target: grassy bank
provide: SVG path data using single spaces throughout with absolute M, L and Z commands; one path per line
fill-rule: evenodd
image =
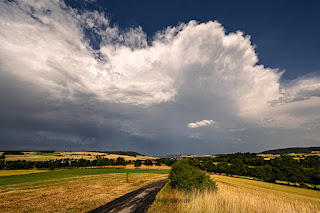
M 127 182 L 127 174 L 123 173 L 114 173 L 100 174 L 81 176 L 44 180 L 33 182 L 20 183 L 0 186 L 0 212 L 86 212 L 106 203 L 129 192 L 151 183 L 167 177 L 167 174 L 157 174 L 149 172 L 150 173 L 129 173 L 129 182 Z M 47 174 L 54 173 L 56 172 L 48 172 Z
M 218 191 L 196 191 L 192 193 L 185 193 L 177 190 L 169 189 L 172 191 L 163 190 L 161 195 L 157 196 L 156 200 L 154 204 L 159 208 L 166 208 L 164 206 L 171 206 L 167 212 L 250 212 L 272 212 L 276 213 L 280 212 L 320 212 L 320 192 L 313 190 L 274 184 L 263 182 L 238 178 L 234 178 L 225 176 L 214 175 L 213 178 L 217 181 Z M 157 212 L 153 205 L 150 209 L 149 213 Z M 169 197 L 169 201 L 164 198 Z
M 101 169 L 97 168 L 98 169 L 74 169 L 62 170 L 31 174 L 10 176 L 0 177 L 0 186 L 12 184 L 25 183 L 39 181 L 51 180 L 56 179 L 66 178 L 82 176 L 95 175 L 107 174 L 112 173 L 138 173 L 161 174 L 168 174 L 169 170 L 139 170 L 119 169 L 105 168 Z

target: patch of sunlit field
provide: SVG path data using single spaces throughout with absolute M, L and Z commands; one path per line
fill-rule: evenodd
M 176 192 L 165 195 L 165 191 L 162 197 L 157 197 L 155 202 L 158 206 L 165 205 L 171 205 L 172 210 L 167 212 L 220 212 L 222 213 L 227 212 L 258 212 L 265 213 L 269 212 L 273 213 L 292 212 L 303 212 L 307 213 L 320 212 L 320 191 L 289 186 L 274 184 L 252 180 L 215 175 L 211 176 L 217 181 L 217 190 L 213 191 L 196 191 L 192 193 L 187 193 L 177 190 L 173 190 Z M 175 196 L 169 200 L 172 202 L 162 198 L 167 196 L 170 197 Z M 151 213 L 158 211 L 150 211 Z
M 129 192 L 156 181 L 167 178 L 167 174 L 135 173 L 129 173 L 127 182 L 127 173 L 110 173 L 108 174 L 92 175 L 49 180 L 31 182 L 16 184 L 11 184 L 0 186 L 0 212 L 86 212 L 96 208 L 108 202 Z
M 65 152 L 55 152 L 51 153 L 37 152 L 23 152 L 23 155 L 6 155 L 6 160 L 9 161 L 25 160 L 28 161 L 42 161 L 47 159 L 51 160 L 56 159 L 68 158 L 79 159 L 84 158 L 82 159 L 93 160 L 99 155 L 105 158 L 114 159 L 119 158 L 117 157 L 122 157 L 126 160 L 139 160 L 150 159 L 154 157 L 143 156 L 139 156 L 139 155 L 135 157 L 134 156 L 122 155 L 111 154 L 96 152 L 89 152 L 71 151 L 67 151 Z
M 112 154 L 110 154 L 103 157 L 111 159 L 117 159 L 118 157 L 122 157 L 126 160 L 141 160 L 150 159 L 154 159 L 154 157 L 145 156 L 141 156 L 139 155 L 135 157 L 134 156 L 122 155 Z
M 19 175 L 30 174 L 35 173 L 46 172 L 49 170 L 0 170 L 0 176 L 6 176 Z
M 310 153 L 293 153 L 287 154 L 291 156 L 296 160 L 303 159 L 306 157 L 311 156 L 316 156 L 314 155 L 320 156 L 320 151 L 313 151 Z M 260 156 L 264 158 L 264 160 L 268 160 L 277 158 L 281 156 L 280 154 L 272 155 L 274 154 L 258 154 L 258 156 Z
M 156 169 L 169 170 L 172 168 L 169 166 L 163 165 L 159 166 L 153 165 L 149 166 L 149 167 L 145 165 L 141 165 L 140 167 L 135 167 L 134 164 L 129 164 L 128 166 L 127 164 L 125 168 L 128 169 Z
M 10 155 L 12 154 L 6 155 L 6 156 L 5 160 L 10 161 L 24 160 L 29 161 L 38 161 L 58 159 L 67 158 L 79 159 L 83 158 L 89 160 L 93 160 L 97 158 L 94 156 L 85 155 L 75 154 L 69 154 L 71 153 L 66 154 L 58 152 L 54 152 L 56 153 L 25 153 L 22 155 Z

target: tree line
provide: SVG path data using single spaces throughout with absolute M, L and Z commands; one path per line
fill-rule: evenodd
M 137 160 L 126 160 L 122 157 L 118 157 L 117 159 L 111 159 L 105 158 L 99 155 L 94 160 L 78 159 L 69 158 L 49 160 L 39 161 L 28 161 L 24 160 L 10 161 L 5 161 L 5 154 L 0 155 L 0 169 L 14 170 L 21 169 L 44 168 L 55 169 L 55 168 L 78 167 L 101 166 L 124 166 L 128 164 L 133 164 L 137 167 L 139 167 L 143 164 L 147 166 L 150 166 L 154 164 L 157 166 L 161 166 L 163 164 L 170 166 L 176 161 L 168 158 L 155 159 Z
M 314 188 L 320 185 L 320 156 L 306 156 L 305 158 L 295 159 L 291 156 L 287 155 L 283 155 L 274 159 L 265 160 L 261 157 L 253 153 L 233 153 L 235 154 L 220 155 L 215 158 L 205 157 L 207 158 L 189 158 L 188 163 L 205 171 L 216 173 L 223 173 L 232 176 L 246 176 L 253 177 L 260 180 L 273 183 L 277 181 L 284 181 L 288 183 L 298 184 L 301 186 L 307 186 L 306 184 L 312 185 Z
M 301 186 L 311 185 L 317 188 L 320 184 L 320 157 L 315 155 L 313 156 L 305 156 L 304 158 L 296 159 L 288 155 L 283 155 L 274 159 L 266 160 L 262 157 L 254 153 L 235 153 L 233 154 L 218 155 L 215 157 L 199 157 L 187 158 L 188 164 L 204 171 L 215 173 L 221 173 L 232 176 L 249 176 L 264 181 L 273 183 L 277 181 L 284 181 L 288 183 L 298 184 Z M 50 169 L 68 167 L 108 166 L 124 166 L 128 164 L 134 164 L 136 168 L 144 164 L 148 166 L 155 164 L 159 166 L 163 164 L 170 166 L 180 159 L 174 158 L 165 158 L 155 159 L 128 161 L 121 157 L 114 159 L 110 159 L 99 156 L 94 160 L 78 159 L 59 159 L 34 162 L 22 160 L 23 161 L 6 161 L 4 153 L 0 157 L 0 169 L 20 169 L 43 168 L 48 168 Z
M 81 159 L 74 159 L 70 158 L 60 159 L 51 160 L 39 161 L 25 161 L 27 160 L 10 161 L 0 160 L 0 169 L 14 170 L 19 169 L 45 168 L 53 169 L 55 168 L 76 167 L 100 166 L 117 166 L 121 165 L 125 166 L 127 164 L 131 164 L 131 161 L 126 161 L 124 158 L 120 157 L 115 160 L 116 159 L 112 159 L 104 158 L 100 157 L 100 158 L 90 161 L 91 160 Z

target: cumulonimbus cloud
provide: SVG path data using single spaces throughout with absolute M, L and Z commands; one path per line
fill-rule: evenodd
M 251 111 L 260 110 L 261 106 L 268 100 L 278 98 L 279 79 L 280 75 L 274 70 L 256 66 L 257 58 L 248 36 L 244 36 L 241 32 L 231 33 L 227 35 L 219 22 L 198 23 L 194 21 L 174 27 L 170 27 L 157 33 L 149 46 L 144 32 L 139 27 L 122 32 L 116 27 L 111 27 L 107 18 L 104 14 L 93 12 L 78 13 L 60 1 L 37 2 L 20 0 L 11 2 L 2 2 L 0 19 L 1 33 L 0 37 L 2 65 L 4 71 L 23 79 L 27 82 L 43 87 L 59 98 L 66 98 L 71 100 L 82 94 L 104 101 L 116 102 L 141 105 L 149 105 L 173 100 L 185 83 L 185 74 L 191 72 L 199 77 L 200 83 L 207 86 L 213 94 L 226 96 L 234 101 L 242 111 Z M 98 50 L 93 50 L 86 36 L 88 30 L 101 39 Z
M 315 119 L 316 110 L 315 106 L 319 105 L 319 78 L 304 79 L 291 86 L 281 85 L 280 80 L 282 73 L 277 70 L 258 65 L 258 57 L 249 37 L 238 31 L 227 34 L 218 20 L 201 23 L 193 21 L 159 31 L 149 42 L 141 27 L 134 28 L 124 31 L 111 24 L 105 14 L 94 11 L 79 12 L 69 7 L 62 1 L 37 1 L 17 0 L 17 1 L 0 1 L 0 74 L 39 89 L 58 102 L 77 102 L 82 100 L 143 106 L 150 106 L 165 102 L 173 102 L 180 97 L 184 105 L 191 103 L 195 106 L 201 105 L 195 99 L 199 97 L 208 101 L 207 114 L 224 114 L 243 119 L 247 122 L 266 123 L 267 118 L 270 125 L 277 122 L 286 127 L 289 119 L 302 119 L 298 125 Z M 313 110 L 309 117 L 302 109 L 310 106 Z M 294 105 L 300 99 L 304 104 Z M 219 107 L 221 111 L 214 111 Z
M 193 123 L 189 123 L 187 126 L 189 127 L 187 128 L 197 128 L 211 125 L 215 123 L 213 120 L 201 120 L 203 121 L 198 121 Z

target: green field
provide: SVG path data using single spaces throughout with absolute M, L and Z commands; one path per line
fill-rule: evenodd
M 98 168 L 96 169 L 70 169 L 66 170 L 54 171 L 39 173 L 29 174 L 23 175 L 5 176 L 0 177 L 0 186 L 4 185 L 21 183 L 25 183 L 39 181 L 58 179 L 65 178 L 81 176 L 96 175 L 106 174 L 111 173 L 139 173 L 160 174 L 167 174 L 170 172 L 167 170 L 140 170 L 118 169 L 109 169 L 111 168 L 103 169 Z

